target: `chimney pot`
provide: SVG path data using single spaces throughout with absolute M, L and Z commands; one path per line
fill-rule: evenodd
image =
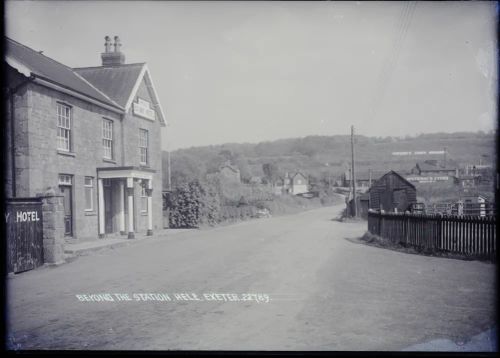
M 110 36 L 105 36 L 105 52 L 101 53 L 102 66 L 106 67 L 111 66 L 119 66 L 125 64 L 125 55 L 120 51 L 121 45 L 120 39 L 118 36 L 114 36 L 114 43 L 113 45 Z M 114 46 L 114 51 L 110 50 L 112 45 Z
M 120 52 L 121 42 L 120 43 L 120 38 L 117 36 L 115 36 L 114 39 L 115 40 L 114 47 L 114 51 L 116 52 Z
M 105 53 L 111 52 L 111 40 L 109 36 L 105 36 Z

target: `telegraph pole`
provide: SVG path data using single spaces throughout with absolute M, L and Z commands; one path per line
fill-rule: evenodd
M 352 170 L 351 169 L 352 174 L 351 178 L 352 182 L 353 192 L 353 216 L 357 218 L 357 213 L 356 192 L 355 172 L 354 155 L 354 127 L 352 124 L 351 129 L 351 150 L 352 158 L 351 162 Z

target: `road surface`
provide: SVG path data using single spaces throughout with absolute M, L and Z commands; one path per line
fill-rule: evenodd
M 12 349 L 66 349 L 165 350 L 169 349 L 200 350 L 393 350 L 439 348 L 434 342 L 451 342 L 451 346 L 483 350 L 497 349 L 491 333 L 495 331 L 495 265 L 487 263 L 412 255 L 360 244 L 347 240 L 363 235 L 367 223 L 344 223 L 333 220 L 344 205 L 313 210 L 294 215 L 254 220 L 220 228 L 190 231 L 166 237 L 157 237 L 124 247 L 97 252 L 56 268 L 44 268 L 8 277 L 8 346 Z M 268 294 L 270 302 L 242 301 L 245 293 Z M 477 335 L 484 338 L 476 345 L 466 345 Z M 131 300 L 119 301 L 115 294 L 127 294 Z M 86 301 L 106 297 L 108 293 L 114 301 Z M 145 293 L 163 293 L 164 296 L 133 296 Z M 171 301 L 158 301 L 167 294 Z M 241 301 L 229 301 L 229 297 L 237 298 Z M 213 293 L 239 296 L 217 296 Z

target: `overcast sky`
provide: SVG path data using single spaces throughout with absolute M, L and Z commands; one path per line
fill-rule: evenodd
M 127 63 L 147 62 L 169 124 L 163 134 L 163 149 L 171 149 L 230 142 L 252 142 L 310 135 L 348 134 L 352 123 L 359 134 L 379 136 L 413 135 L 418 133 L 490 130 L 496 125 L 496 80 L 495 2 L 162 2 L 128 1 L 6 1 L 6 35 L 71 67 L 100 66 L 105 35 L 120 35 Z

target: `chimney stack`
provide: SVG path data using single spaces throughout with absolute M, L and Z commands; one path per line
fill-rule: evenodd
M 112 42 L 111 44 L 111 39 L 109 36 L 105 36 L 105 52 L 101 53 L 102 62 L 102 66 L 106 67 L 113 66 L 119 66 L 125 64 L 125 55 L 120 51 L 121 45 L 120 37 L 116 36 L 114 37 L 114 41 L 113 48 L 114 46 L 114 51 L 111 50 Z

